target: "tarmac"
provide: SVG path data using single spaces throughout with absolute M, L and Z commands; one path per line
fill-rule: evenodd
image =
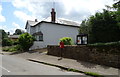
M 46 63 L 56 65 L 62 67 L 75 69 L 83 72 L 89 72 L 96 73 L 100 75 L 115 77 L 120 77 L 120 69 L 106 66 L 95 64 L 87 62 L 74 60 L 75 59 L 62 58 L 61 60 L 57 60 L 61 57 L 51 56 L 53 55 L 47 55 L 47 53 L 45 52 L 42 53 L 38 52 L 23 52 L 25 53 L 14 54 L 11 56 L 18 56 L 24 58 L 28 60 L 36 61 L 40 63 Z

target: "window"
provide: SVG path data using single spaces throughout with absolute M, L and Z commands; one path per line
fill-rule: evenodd
M 37 42 L 38 41 L 43 41 L 43 33 L 40 31 L 33 34 L 35 37 Z
M 43 35 L 39 35 L 39 41 L 43 41 Z

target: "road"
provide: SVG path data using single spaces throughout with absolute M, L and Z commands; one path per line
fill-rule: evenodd
M 2 75 L 83 75 L 85 74 L 77 73 L 73 72 L 63 71 L 59 68 L 55 67 L 42 64 L 29 61 L 19 57 L 7 55 L 1 55 L 0 56 L 2 56 L 2 66 L 0 62 L 0 67 L 2 70 Z

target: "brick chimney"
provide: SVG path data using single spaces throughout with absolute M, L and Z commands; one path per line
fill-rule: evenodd
M 51 17 L 51 22 L 55 23 L 56 17 L 56 13 L 54 9 L 55 8 L 52 8 Z

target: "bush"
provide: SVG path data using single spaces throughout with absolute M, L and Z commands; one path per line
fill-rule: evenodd
M 2 41 L 2 46 L 12 46 L 13 43 L 12 40 L 8 39 L 9 38 L 4 38 Z
M 90 49 L 92 52 L 92 49 L 96 49 L 97 52 L 101 53 L 114 54 L 120 54 L 120 41 L 116 42 L 115 42 L 101 43 L 89 44 L 87 45 Z
M 14 41 L 13 40 L 13 45 L 18 45 L 19 44 L 18 40 Z
M 88 44 L 88 46 L 120 46 L 120 41 L 116 42 L 112 42 L 104 43 L 100 43 Z
M 28 33 L 24 33 L 23 35 L 22 33 L 18 39 L 19 44 L 23 51 L 28 51 L 31 46 L 32 46 L 34 41 L 34 37 Z
M 8 52 L 13 52 L 18 51 L 18 46 L 10 46 L 6 47 L 2 47 L 4 48 L 1 50 Z
M 60 41 L 64 42 L 64 45 L 72 45 L 73 43 L 72 42 L 72 38 L 68 37 L 64 37 L 60 39 Z

